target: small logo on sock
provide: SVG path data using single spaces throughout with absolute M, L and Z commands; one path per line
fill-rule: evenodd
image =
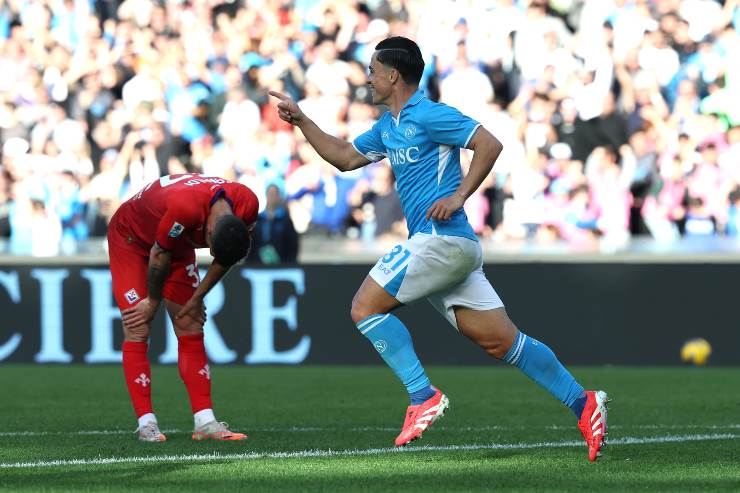
M 387 345 L 386 341 L 382 340 L 378 340 L 374 342 L 374 346 L 379 353 L 382 353 L 387 349 Z
M 139 383 L 142 387 L 146 387 L 150 384 L 151 380 L 148 378 L 146 374 L 142 373 L 139 377 L 135 379 L 135 383 Z
M 198 375 L 199 374 L 203 376 L 207 379 L 210 380 L 210 371 L 209 366 L 207 363 L 202 369 L 198 371 Z

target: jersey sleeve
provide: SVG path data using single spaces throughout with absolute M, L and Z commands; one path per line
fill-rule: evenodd
M 222 197 L 228 202 L 235 214 L 243 220 L 247 226 L 253 225 L 257 220 L 259 209 L 259 200 L 256 194 L 250 188 L 243 184 L 239 183 L 233 183 L 227 186 L 230 188 L 223 187 L 215 194 L 212 201 Z
M 256 195 L 249 189 L 245 199 L 246 203 L 242 217 L 242 220 L 249 226 L 253 225 L 256 221 L 258 216 L 259 206 L 259 201 Z
M 387 151 L 385 145 L 383 144 L 381 136 L 380 121 L 379 121 L 374 124 L 372 128 L 364 133 L 355 138 L 352 144 L 357 152 L 358 152 L 372 162 L 379 161 L 386 157 Z
M 455 108 L 440 103 L 436 103 L 432 107 L 424 120 L 425 124 L 425 128 L 430 140 L 438 144 L 447 145 L 461 148 L 465 148 L 469 143 L 478 128 L 481 124 L 475 120 L 465 115 Z
M 180 237 L 181 237 L 185 230 L 202 226 L 206 219 L 202 217 L 200 208 L 194 202 L 175 202 L 169 204 L 165 213 L 160 221 L 156 231 L 155 240 L 160 247 L 166 250 L 173 250 L 176 246 Z

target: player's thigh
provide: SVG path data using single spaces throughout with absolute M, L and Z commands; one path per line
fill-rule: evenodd
M 481 345 L 497 342 L 513 342 L 517 329 L 507 316 L 503 302 L 483 272 L 482 267 L 478 267 L 460 284 L 442 292 L 434 294 L 428 298 L 431 304 L 455 327 L 462 333 Z
M 163 288 L 163 298 L 180 305 L 184 305 L 191 297 L 200 283 L 200 277 L 194 251 L 190 251 L 176 254 L 171 261 L 169 272 Z
M 139 301 L 147 296 L 147 282 L 148 256 L 143 252 L 138 252 L 133 249 L 126 248 L 113 238 L 109 243 L 110 269 L 111 273 L 112 287 L 114 298 L 120 310 L 124 310 L 135 306 Z
M 195 318 L 189 313 L 180 318 L 176 318 L 176 316 L 184 306 L 173 301 L 165 299 L 165 305 L 169 316 L 172 322 L 174 330 L 177 336 L 190 335 L 197 335 L 203 331 L 203 324 Z
M 170 271 L 163 290 L 163 296 L 168 313 L 172 321 L 175 332 L 179 335 L 195 334 L 202 331 L 203 325 L 189 314 L 179 319 L 174 317 L 193 295 L 200 282 L 200 277 L 194 251 L 174 256 L 170 266 Z
M 395 246 L 375 264 L 368 275 L 387 293 L 401 303 L 406 304 L 459 284 L 474 269 L 480 260 L 480 248 L 477 242 L 464 238 L 432 235 L 419 233 L 405 242 Z

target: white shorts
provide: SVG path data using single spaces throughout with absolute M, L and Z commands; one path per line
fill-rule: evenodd
M 418 233 L 405 242 L 396 246 L 376 263 L 369 273 L 370 277 L 400 302 L 406 304 L 426 297 L 430 302 L 457 329 L 454 307 L 459 306 L 479 311 L 495 309 L 505 306 L 485 276 L 482 269 L 482 252 L 479 242 L 462 237 L 437 235 Z

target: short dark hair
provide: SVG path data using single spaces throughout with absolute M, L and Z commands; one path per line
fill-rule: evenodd
M 215 261 L 220 264 L 228 267 L 236 263 L 248 255 L 251 245 L 251 235 L 244 221 L 232 214 L 227 214 L 218 219 L 214 228 L 212 239 L 212 249 Z
M 376 58 L 378 62 L 396 69 L 400 74 L 405 83 L 412 85 L 418 85 L 423 73 L 425 64 L 419 46 L 413 41 L 405 37 L 398 36 L 385 39 L 376 45 L 375 50 L 378 52 Z

